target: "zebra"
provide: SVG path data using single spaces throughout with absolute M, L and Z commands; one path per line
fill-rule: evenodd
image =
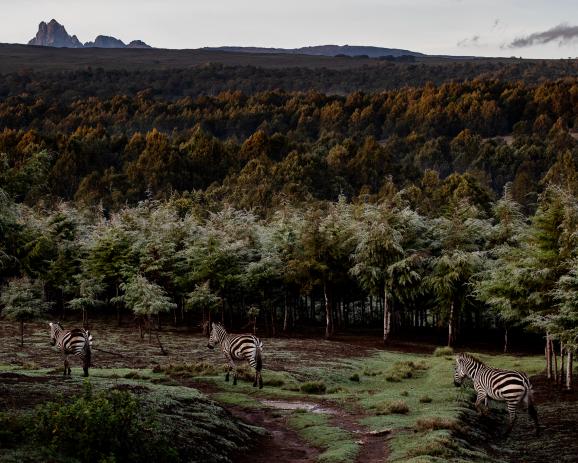
M 83 369 L 85 378 L 89 375 L 89 369 L 91 362 L 91 356 L 92 336 L 88 330 L 76 328 L 69 330 L 64 330 L 62 326 L 59 322 L 54 323 L 50 322 L 50 344 L 59 348 L 64 358 L 64 376 L 71 375 L 71 370 L 68 358 L 69 355 L 78 355 L 83 361 Z
M 517 407 L 523 402 L 527 407 L 529 415 L 535 423 L 537 436 L 540 431 L 537 412 L 533 402 L 533 390 L 527 374 L 513 370 L 506 370 L 489 367 L 477 358 L 465 353 L 461 353 L 456 356 L 456 365 L 454 377 L 454 384 L 457 388 L 462 385 L 463 380 L 467 377 L 471 379 L 477 395 L 475 406 L 478 411 L 482 412 L 481 406 L 482 402 L 488 408 L 488 397 L 497 401 L 505 401 L 509 415 L 509 424 L 506 435 L 511 432 L 517 417 Z
M 234 335 L 236 334 L 228 334 L 225 328 L 220 323 L 212 323 L 209 339 L 207 347 L 212 350 L 216 344 L 219 344 L 227 362 L 227 372 L 225 377 L 225 381 L 229 381 L 229 373 L 233 369 L 233 385 L 237 385 L 237 374 L 236 361 L 248 361 L 251 367 L 255 369 L 255 379 L 252 387 L 259 385 L 259 389 L 263 388 L 263 382 L 261 373 L 262 367 L 262 358 L 261 354 L 263 345 L 261 341 L 256 336 L 248 334 Z

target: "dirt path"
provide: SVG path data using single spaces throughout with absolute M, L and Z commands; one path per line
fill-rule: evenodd
M 359 423 L 366 415 L 360 410 L 353 410 L 346 413 L 339 413 L 332 415 L 330 422 L 335 426 L 342 428 L 358 436 L 356 440 L 360 445 L 360 449 L 357 460 L 358 463 L 382 463 L 388 460 L 389 450 L 387 440 L 389 433 L 370 434 L 368 429 Z
M 541 426 L 541 433 L 540 437 L 535 437 L 533 425 L 526 412 L 521 411 L 517 424 L 509 437 L 501 441 L 497 441 L 498 446 L 504 446 L 508 451 L 508 458 L 513 463 L 578 462 L 578 441 L 576 437 L 578 430 L 578 392 L 568 393 L 560 390 L 549 383 L 544 376 L 536 376 L 531 378 Z

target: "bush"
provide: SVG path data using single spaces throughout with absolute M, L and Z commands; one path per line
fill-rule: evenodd
M 421 361 L 417 362 L 409 361 L 399 361 L 401 362 L 396 362 L 386 371 L 385 376 L 386 381 L 391 382 L 399 382 L 403 380 L 413 377 L 415 371 L 420 370 L 425 370 L 429 368 L 425 362 Z
M 311 394 L 324 394 L 326 391 L 326 386 L 323 381 L 313 381 L 311 382 L 306 382 L 302 384 L 301 383 L 300 390 L 301 392 Z
M 354 373 L 349 379 L 351 381 L 358 382 L 360 381 L 360 377 L 358 373 Z
M 68 404 L 49 402 L 37 408 L 35 416 L 30 425 L 29 433 L 36 442 L 47 447 L 56 454 L 62 454 L 76 458 L 83 462 L 118 461 L 132 462 L 153 460 L 160 461 L 175 461 L 178 457 L 177 452 L 168 443 L 155 436 L 153 431 L 158 428 L 154 415 L 145 412 L 137 399 L 127 391 L 112 390 L 93 394 L 90 383 L 86 382 L 83 396 Z
M 376 410 L 376 414 L 380 415 L 399 414 L 407 414 L 410 410 L 408 404 L 403 400 L 396 400 L 394 401 L 389 401 L 383 402 L 379 404 L 374 407 Z
M 25 439 L 25 432 L 27 425 L 27 416 L 16 414 L 0 413 L 0 448 L 9 448 L 17 445 Z
M 449 356 L 454 354 L 454 349 L 448 346 L 443 346 L 445 347 L 438 347 L 434 350 L 433 355 L 433 356 L 438 357 Z
M 449 430 L 457 430 L 458 428 L 456 421 L 448 418 L 432 417 L 427 418 L 421 418 L 416 421 L 415 429 L 419 431 L 426 431 L 446 429 Z

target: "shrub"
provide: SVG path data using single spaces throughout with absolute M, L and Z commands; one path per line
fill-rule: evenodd
M 309 382 L 306 382 L 302 384 L 301 383 L 300 390 L 301 392 L 311 394 L 324 394 L 326 391 L 326 386 L 324 382 L 322 381 L 313 381 Z
M 360 377 L 358 373 L 354 373 L 349 379 L 351 381 L 358 382 L 360 381 Z
M 417 420 L 415 425 L 415 429 L 419 431 L 426 431 L 446 429 L 449 430 L 455 430 L 458 428 L 458 424 L 453 420 L 448 418 L 432 417 L 427 418 L 421 418 Z
M 386 372 L 385 377 L 386 381 L 391 382 L 399 382 L 403 380 L 413 377 L 415 371 L 420 370 L 425 370 L 429 368 L 427 364 L 423 361 L 416 362 L 410 361 L 401 361 L 399 362 L 395 362 Z
M 454 349 L 448 346 L 443 346 L 445 347 L 438 347 L 434 350 L 433 355 L 433 356 L 438 357 L 449 356 L 454 354 Z
M 284 380 L 280 378 L 270 377 L 265 376 L 265 378 L 263 381 L 264 385 L 274 387 L 281 387 L 285 384 Z
M 374 408 L 376 409 L 376 414 L 380 415 L 399 414 L 407 414 L 410 410 L 408 404 L 403 400 L 397 400 L 393 401 L 386 401 L 376 405 Z
M 37 408 L 35 416 L 31 423 L 29 432 L 35 441 L 47 447 L 53 452 L 71 456 L 88 463 L 113 460 L 132 462 L 149 460 L 166 461 L 177 460 L 176 452 L 171 446 L 150 432 L 158 428 L 154 415 L 145 412 L 137 399 L 127 391 L 111 390 L 93 394 L 90 383 L 86 382 L 83 396 L 68 404 L 64 403 L 49 402 Z
M 430 403 L 432 402 L 432 398 L 427 395 L 423 395 L 425 396 L 420 397 L 419 402 L 422 403 Z

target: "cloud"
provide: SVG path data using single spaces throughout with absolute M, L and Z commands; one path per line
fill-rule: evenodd
M 578 26 L 571 26 L 567 24 L 560 24 L 546 31 L 533 33 L 526 36 L 517 38 L 507 45 L 508 48 L 516 48 L 529 47 L 535 45 L 539 45 L 557 41 L 560 46 L 578 38 Z
M 479 45 L 480 36 L 478 35 L 474 35 L 474 36 L 467 38 L 465 38 L 457 42 L 457 46 L 460 47 L 464 47 L 475 46 Z
M 501 25 L 501 21 L 498 17 L 497 19 L 495 19 L 492 26 L 492 30 L 494 30 L 500 26 Z

